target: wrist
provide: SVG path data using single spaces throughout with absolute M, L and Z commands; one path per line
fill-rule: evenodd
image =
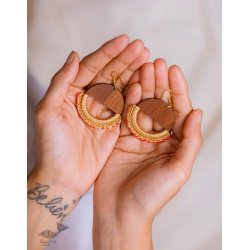
M 65 230 L 69 227 L 63 225 L 59 231 L 59 229 L 66 217 L 71 213 L 78 203 L 80 199 L 80 197 L 70 190 L 53 183 L 42 171 L 36 169 L 29 174 L 27 186 L 28 190 L 27 196 L 28 228 L 28 249 L 44 249 L 44 244 L 40 242 L 43 238 L 42 234 L 45 232 L 50 232 L 50 234 L 58 234 L 61 230 Z M 52 238 L 52 235 L 48 236 Z
M 45 171 L 44 168 L 36 164 L 35 166 L 28 176 L 27 182 L 27 186 L 28 190 L 29 190 L 35 186 L 37 182 L 41 184 L 42 185 L 47 185 L 52 186 L 56 193 L 61 193 L 73 199 L 77 197 L 83 196 L 86 192 L 83 193 L 77 192 L 67 185 L 63 185 L 65 184 L 59 180 L 59 175 L 57 176 L 53 175 Z
M 94 213 L 93 228 L 93 244 L 94 250 L 110 249 L 121 250 L 126 249 L 149 250 L 153 249 L 152 240 L 152 220 L 144 220 L 127 216 L 123 216 L 109 215 L 107 216 L 103 215 L 99 216 Z
M 73 210 L 80 200 L 82 196 L 80 196 L 72 190 L 65 187 L 59 185 L 54 182 L 49 178 L 43 172 L 39 170 L 35 170 L 30 173 L 28 177 L 27 186 L 27 193 L 28 203 L 33 207 L 39 207 L 40 213 L 44 213 L 48 217 L 52 216 L 53 220 L 58 221 L 64 221 L 68 214 Z

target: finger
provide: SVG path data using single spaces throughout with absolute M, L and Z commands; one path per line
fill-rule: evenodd
M 167 102 L 170 93 L 169 92 L 164 90 L 169 89 L 168 76 L 168 69 L 166 63 L 164 59 L 156 59 L 154 63 L 155 73 L 155 90 L 154 97 L 158 99 L 162 99 L 163 101 Z M 159 131 L 163 130 L 163 127 L 158 123 L 154 121 L 154 129 L 155 131 Z
M 181 70 L 178 66 L 174 65 L 169 68 L 169 79 L 170 89 L 171 89 L 173 93 L 172 100 L 173 105 L 173 109 L 175 116 L 175 123 L 172 130 L 174 134 L 174 135 L 177 139 L 182 140 L 183 136 L 183 129 L 185 121 L 187 117 L 190 113 L 192 110 L 192 105 L 189 96 L 187 83 Z
M 147 63 L 142 66 L 140 74 L 140 81 L 142 89 L 142 101 L 150 98 L 154 98 L 155 84 L 154 65 L 153 63 Z M 152 131 L 153 127 L 153 119 L 151 118 L 146 114 L 142 111 L 139 111 L 138 116 L 138 125 L 145 131 Z
M 43 98 L 40 103 L 44 103 L 42 104 L 45 105 L 49 108 L 53 109 L 54 108 L 61 107 L 67 93 L 70 84 L 74 81 L 78 71 L 79 67 L 79 57 L 77 53 L 73 51 L 72 51 L 67 60 L 63 66 L 55 75 L 52 79 L 51 83 L 44 97 Z
M 89 87 L 97 83 L 100 83 L 105 82 L 110 83 L 112 82 L 112 78 L 111 74 L 114 70 L 120 73 L 123 84 L 119 81 L 117 81 L 117 87 L 121 92 L 129 80 L 133 73 L 132 71 L 131 74 L 129 78 L 126 77 L 126 74 L 122 74 L 129 66 L 131 64 L 135 61 L 137 57 L 139 57 L 142 52 L 143 52 L 144 46 L 143 42 L 140 40 L 136 40 L 132 42 L 119 54 L 119 55 L 112 60 L 102 69 L 88 86 Z M 138 69 L 137 67 L 135 70 Z
M 202 144 L 201 125 L 202 118 L 203 112 L 198 109 L 193 111 L 192 111 L 186 120 L 183 132 L 183 139 L 180 144 L 179 147 L 174 156 L 169 163 L 169 166 L 177 176 L 181 178 L 182 185 L 189 179 L 195 159 Z
M 126 35 L 121 35 L 109 41 L 100 47 L 99 49 L 92 53 L 82 59 L 77 77 L 72 85 L 75 87 L 82 88 L 89 84 L 103 67 L 114 58 L 121 52 L 126 48 L 129 42 L 129 37 Z
M 122 90 L 120 91 L 124 91 L 124 90 L 128 84 L 129 83 L 131 83 L 131 78 L 135 72 L 139 69 L 147 62 L 150 57 L 150 52 L 145 46 L 141 54 L 122 72 L 121 77 L 124 84 L 120 84 L 118 81 L 118 87 Z M 139 78 L 138 80 L 133 82 L 134 83 L 139 82 Z
M 128 91 L 132 85 L 132 84 L 140 82 L 140 69 L 138 69 L 138 70 L 134 72 L 134 73 L 131 77 L 128 84 L 127 83 L 125 90 L 124 88 L 123 94 L 122 92 L 124 98 L 126 98 L 126 96 L 128 92 Z
M 142 93 L 141 85 L 138 83 L 134 83 L 130 88 L 128 91 L 125 101 L 124 109 L 122 115 L 121 129 L 120 136 L 123 136 L 131 134 L 131 133 L 127 126 L 126 125 L 126 119 L 128 108 L 130 105 L 134 104 L 138 104 L 141 100 L 141 91 Z

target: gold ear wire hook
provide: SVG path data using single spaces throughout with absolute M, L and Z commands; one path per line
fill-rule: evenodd
M 172 94 L 172 90 L 168 89 L 164 90 L 164 92 L 162 94 L 160 99 L 162 99 L 163 95 L 164 95 L 165 91 L 169 91 L 170 92 L 170 96 L 168 100 L 169 105 L 166 105 L 166 107 L 170 107 L 171 109 L 172 105 L 172 100 L 171 102 Z
M 112 80 L 113 84 L 116 90 L 116 82 L 119 78 L 120 80 L 123 85 L 124 85 L 122 81 L 120 73 L 117 71 L 113 71 L 112 73 L 111 71 L 111 75 L 113 79 Z M 118 76 L 116 79 L 113 75 L 113 73 L 117 73 L 118 75 Z

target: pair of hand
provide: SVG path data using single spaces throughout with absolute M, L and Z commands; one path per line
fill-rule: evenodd
M 201 128 L 202 110 L 192 110 L 192 105 L 189 97 L 187 84 L 181 71 L 177 66 L 173 66 L 168 69 L 164 59 L 158 59 L 151 63 L 147 63 L 150 53 L 141 40 L 136 40 L 130 43 L 128 36 L 122 35 L 104 44 L 96 51 L 80 60 L 77 52 L 72 52 L 67 61 L 59 72 L 54 76 L 44 97 L 38 105 L 35 116 L 38 151 L 38 159 L 35 167 L 31 174 L 33 179 L 47 180 L 57 188 L 63 190 L 76 200 L 87 192 L 94 183 L 94 222 L 93 227 L 94 249 L 107 249 L 112 246 L 121 246 L 125 249 L 146 249 L 152 247 L 151 237 L 145 240 L 151 233 L 151 226 L 153 219 L 167 202 L 174 197 L 189 178 L 191 174 L 193 164 L 202 143 Z M 77 93 L 97 83 L 112 83 L 110 73 L 115 70 L 120 72 L 123 83 L 117 81 L 117 86 L 124 96 L 125 102 L 121 125 L 108 130 L 93 129 L 84 123 L 79 117 L 76 110 L 75 103 Z M 131 134 L 125 123 L 128 106 L 149 98 L 160 98 L 165 89 L 171 88 L 173 94 L 172 99 L 175 118 L 172 138 L 166 142 L 155 144 L 142 142 Z M 113 113 L 89 96 L 87 105 L 90 113 L 95 117 L 104 118 L 108 117 Z M 153 130 L 158 131 L 163 128 L 140 110 L 138 117 L 139 126 L 144 130 L 149 131 Z M 162 99 L 167 101 L 167 92 Z M 125 239 L 126 232 L 129 239 Z

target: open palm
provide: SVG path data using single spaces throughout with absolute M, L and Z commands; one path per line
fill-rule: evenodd
M 76 52 L 73 52 L 70 63 L 66 63 L 63 67 L 53 78 L 50 86 L 44 97 L 38 105 L 36 112 L 36 124 L 38 148 L 39 155 L 35 170 L 39 169 L 56 184 L 64 188 L 75 192 L 80 195 L 84 194 L 93 184 L 108 158 L 111 153 L 120 133 L 120 125 L 108 130 L 92 129 L 82 121 L 78 115 L 75 106 L 76 96 L 78 92 L 84 92 L 83 88 L 88 88 L 93 85 L 99 83 L 111 83 L 111 72 L 115 70 L 120 72 L 124 85 L 126 85 L 134 72 L 142 66 L 149 59 L 149 52 L 140 40 L 136 40 L 129 44 L 129 40 L 126 35 L 122 35 L 106 43 L 99 49 L 86 57 L 79 63 L 79 58 Z M 101 104 L 89 96 L 87 105 L 91 114 L 96 117 L 103 118 L 109 117 L 112 114 Z M 117 87 L 122 91 L 124 87 L 121 83 L 117 82 Z
M 94 211 L 95 215 L 110 218 L 132 218 L 132 220 L 143 219 L 153 219 L 156 214 L 160 212 L 162 208 L 170 199 L 174 197 L 190 176 L 193 163 L 202 143 L 202 139 L 200 129 L 200 110 L 192 111 L 192 106 L 189 98 L 187 84 L 181 71 L 177 66 L 173 66 L 168 70 L 165 61 L 161 59 L 157 59 L 154 63 L 148 63 L 143 66 L 140 71 L 136 72 L 132 78 L 129 90 L 125 92 L 126 99 L 120 136 L 104 168 L 101 172 L 96 182 L 94 190 Z M 142 100 L 150 98 L 161 98 L 163 91 L 170 88 L 173 92 L 173 109 L 175 116 L 175 123 L 173 129 L 173 136 L 168 141 L 156 144 L 143 142 L 130 133 L 125 122 L 128 106 L 132 104 L 137 104 Z M 138 116 L 138 123 L 141 128 L 146 131 L 159 131 L 163 128 L 140 110 Z M 168 95 L 166 91 L 162 99 L 168 101 Z

